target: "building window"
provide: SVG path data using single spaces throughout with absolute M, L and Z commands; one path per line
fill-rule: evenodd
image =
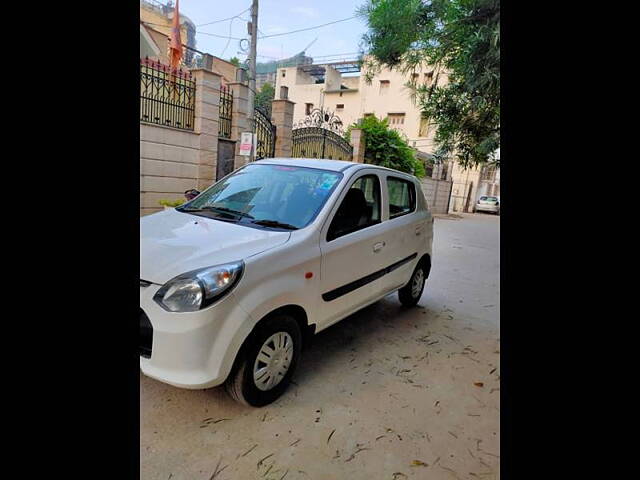
M 343 111 L 344 107 L 344 104 L 337 104 L 336 107 L 336 111 Z
M 283 70 L 281 72 L 283 79 L 286 75 L 286 72 L 287 71 Z
M 441 174 L 440 179 L 445 180 L 449 179 L 448 178 L 448 174 L 449 164 L 447 163 L 443 163 L 442 166 L 441 170 Z
M 390 84 L 390 81 L 388 80 L 380 80 L 380 92 L 379 90 L 380 95 L 386 94 L 388 92 Z
M 398 127 L 405 124 L 404 123 L 405 117 L 405 113 L 389 113 L 388 116 L 389 121 L 389 125 L 393 127 Z
M 418 73 L 414 73 L 413 75 L 412 73 L 412 78 L 411 82 L 414 84 L 416 84 L 419 80 L 419 75 Z
M 364 113 L 363 116 L 363 118 L 373 117 L 375 115 L 372 113 Z
M 495 182 L 496 176 L 496 167 L 492 165 L 484 165 L 481 172 L 481 176 L 480 180 L 485 181 L 491 182 Z
M 305 106 L 305 113 L 306 115 L 310 115 L 313 109 L 313 104 L 311 103 L 306 103 Z
M 431 71 L 429 72 L 424 74 L 424 82 L 427 86 L 431 85 L 431 83 L 433 79 L 433 71 Z
M 429 136 L 428 135 L 429 127 L 429 122 L 428 118 L 421 117 L 419 129 L 418 136 L 423 137 Z

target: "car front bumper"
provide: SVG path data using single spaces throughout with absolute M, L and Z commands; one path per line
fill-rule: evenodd
M 195 389 L 204 389 L 222 384 L 227 377 L 240 344 L 243 325 L 249 324 L 248 317 L 235 299 L 232 292 L 217 303 L 198 312 L 175 313 L 166 311 L 153 300 L 154 295 L 161 286 L 152 284 L 146 287 L 140 287 L 140 309 L 141 319 L 140 342 L 140 368 L 145 375 L 180 388 Z M 143 314 L 147 316 L 152 332 L 144 328 Z

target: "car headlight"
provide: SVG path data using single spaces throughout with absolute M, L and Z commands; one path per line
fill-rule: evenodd
M 158 290 L 154 296 L 155 301 L 166 310 L 173 312 L 193 312 L 206 307 L 230 291 L 233 286 L 238 282 L 244 268 L 244 263 L 241 261 L 199 269 L 182 274 L 170 280 Z

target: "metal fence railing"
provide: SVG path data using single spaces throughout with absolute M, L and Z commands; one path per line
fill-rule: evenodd
M 218 136 L 224 138 L 231 138 L 232 120 L 233 98 L 233 92 L 230 87 L 221 86 L 220 89 L 219 116 L 219 129 Z
M 183 44 L 183 56 L 181 62 L 184 67 L 192 69 L 199 68 L 205 68 L 204 57 L 205 53 L 195 49 Z
M 140 60 L 140 79 L 141 83 L 140 98 L 140 121 L 187 130 L 194 130 L 195 106 L 195 96 L 196 86 L 190 72 L 182 70 L 173 70 L 169 67 L 158 62 L 146 58 Z
M 256 134 L 256 160 L 259 160 L 263 158 L 273 158 L 275 154 L 276 127 L 270 120 L 266 112 L 258 107 L 254 108 L 254 130 Z
M 161 14 L 166 15 L 172 10 L 172 6 L 168 5 L 165 3 L 160 2 L 156 0 L 140 0 L 140 5 L 145 8 L 156 12 Z

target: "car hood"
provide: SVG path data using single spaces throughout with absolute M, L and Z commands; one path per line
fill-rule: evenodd
M 171 209 L 140 218 L 140 279 L 159 284 L 163 284 L 177 275 L 200 268 L 241 260 L 287 242 L 290 236 L 290 232 L 271 231 L 249 227 L 180 212 Z

